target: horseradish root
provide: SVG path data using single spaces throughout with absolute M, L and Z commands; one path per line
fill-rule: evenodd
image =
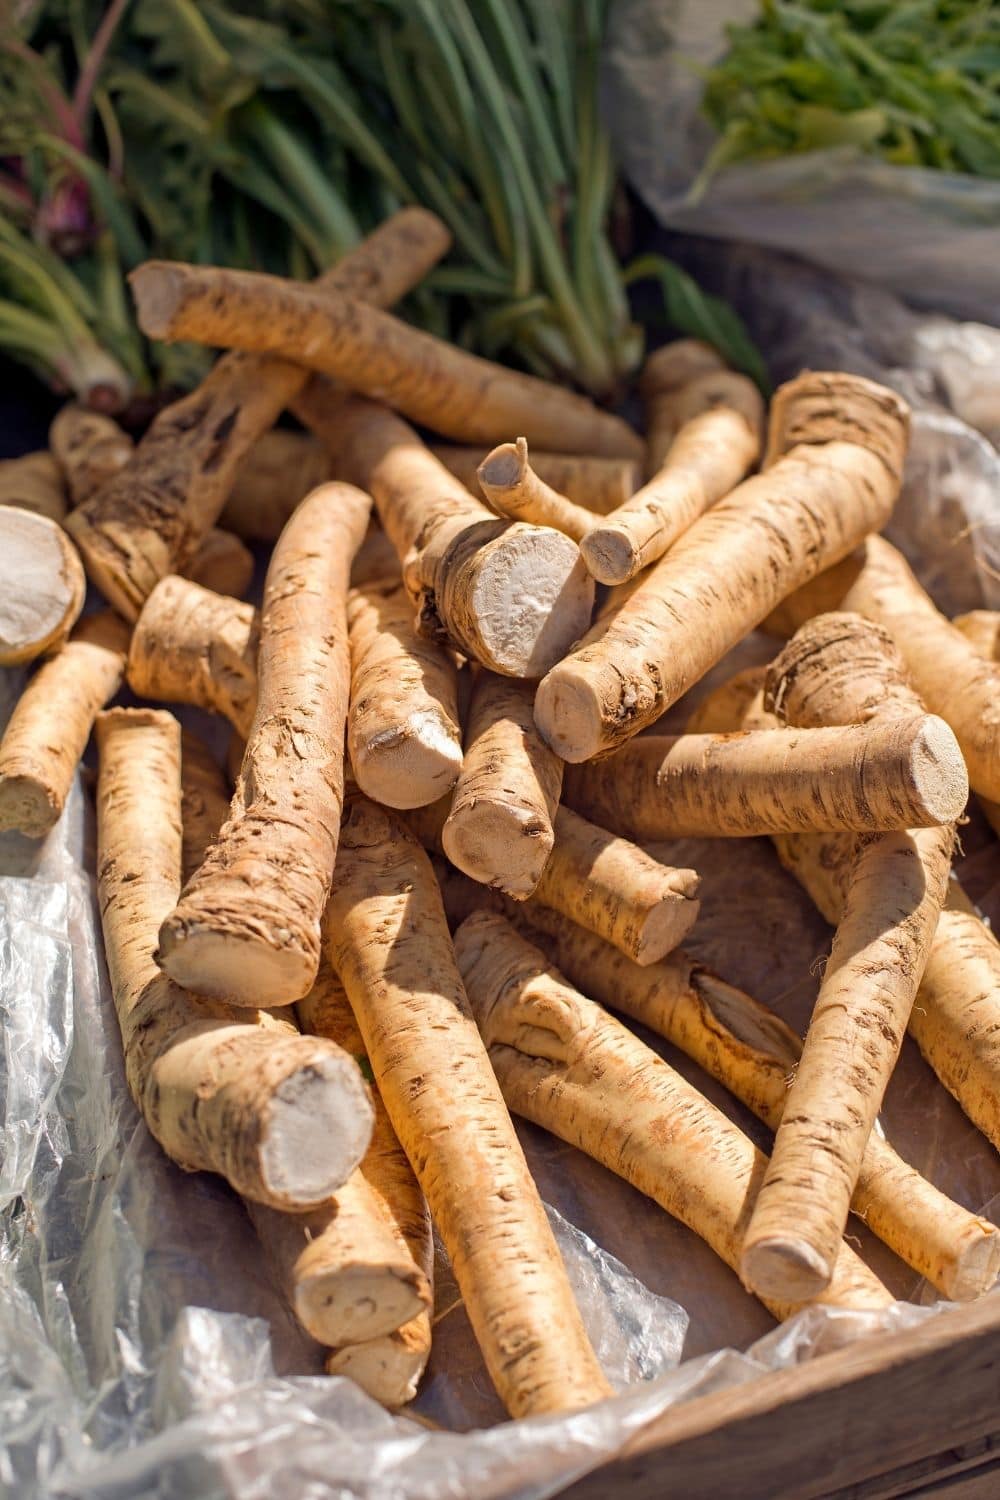
M 257 699 L 257 613 L 250 604 L 217 593 L 177 576 L 167 576 L 156 585 L 143 607 L 132 634 L 127 671 L 129 686 L 140 696 L 166 702 L 188 703 L 223 715 L 244 738 L 249 733 Z
M 884 537 L 869 537 L 864 550 L 789 598 L 778 615 L 767 626 L 788 635 L 813 616 L 828 610 L 855 612 L 887 629 L 902 656 L 914 688 L 931 712 L 937 713 L 949 723 L 961 747 L 973 790 L 994 801 L 1000 801 L 1000 665 L 983 657 L 968 636 L 941 614 L 918 582 L 903 556 Z
M 350 561 L 363 539 L 370 509 L 369 496 L 347 484 L 322 485 L 300 504 L 275 546 L 265 582 L 258 661 L 258 697 L 229 820 L 161 928 L 158 961 L 173 979 L 198 993 L 249 1006 L 287 1004 L 307 994 L 316 977 L 320 951 L 320 920 L 328 897 L 336 853 L 343 794 L 343 752 L 350 674 L 345 607 Z
M 419 638 L 413 629 L 413 607 L 398 576 L 351 589 L 347 609 L 351 662 L 351 690 L 347 737 L 348 754 L 357 784 L 365 794 L 387 807 L 408 808 L 433 803 L 454 785 L 462 764 L 461 728 L 458 719 L 457 670 L 452 656 L 438 643 Z
M 0 830 L 14 829 L 31 838 L 43 838 L 59 819 L 98 712 L 115 694 L 121 685 L 128 642 L 128 629 L 110 610 L 81 620 L 67 643 L 35 673 L 21 695 L 0 742 Z
M 275 428 L 265 432 L 252 444 L 238 471 L 219 519 L 221 525 L 245 540 L 274 543 L 301 498 L 331 477 L 329 457 L 323 445 L 309 433 L 282 428 Z
M 563 759 L 578 762 L 614 748 L 654 721 L 800 583 L 850 552 L 865 535 L 886 523 L 898 491 L 907 433 L 907 408 L 893 392 L 858 377 L 811 374 L 791 383 L 791 393 L 823 392 L 840 425 L 817 421 L 815 442 L 806 430 L 770 471 L 747 480 L 693 524 L 609 620 L 600 621 L 573 652 L 552 669 L 539 685 L 535 713 L 542 734 Z
M 977 610 L 955 617 L 952 623 L 975 648 L 978 653 L 987 660 L 995 662 L 1000 659 L 1000 612 L 988 610 Z
M 129 275 L 140 327 L 151 338 L 182 340 L 279 356 L 348 383 L 354 391 L 383 400 L 416 422 L 460 443 L 497 443 L 513 432 L 523 432 L 530 441 L 557 450 L 635 459 L 643 451 L 639 438 L 622 420 L 600 410 L 590 400 L 568 390 L 470 354 L 326 285 L 320 289 L 267 274 L 150 260 Z
M 352 800 L 341 837 L 336 876 L 326 921 L 326 945 L 354 1010 L 382 1100 L 425 1194 L 448 1253 L 488 1370 L 511 1415 L 524 1416 L 585 1406 L 607 1395 L 609 1389 L 588 1341 L 554 1239 L 474 1021 L 456 964 L 438 888 L 428 859 L 413 839 L 386 813 L 360 798 Z
M 224 772 L 203 741 L 189 730 L 181 730 L 181 765 L 182 881 L 186 881 L 202 863 L 209 846 L 217 836 L 229 813 L 230 796 L 228 783 Z
M 645 472 L 651 476 L 660 470 L 676 434 L 678 426 L 678 392 L 705 377 L 716 377 L 730 373 L 724 361 L 712 346 L 697 339 L 683 339 L 667 343 L 647 357 L 639 376 L 638 387 L 643 400 L 646 438 Z
M 623 584 L 664 555 L 675 541 L 701 515 L 740 483 L 759 460 L 764 414 L 763 403 L 755 385 L 747 377 L 725 369 L 706 373 L 675 389 L 660 390 L 657 402 L 658 424 L 653 441 L 659 452 L 665 423 L 672 422 L 673 434 L 661 462 L 649 481 L 613 513 L 593 527 L 581 543 L 581 550 L 590 572 L 603 584 Z
M 652 964 L 676 947 L 693 926 L 699 911 L 697 896 L 699 878 L 693 870 L 665 866 L 637 845 L 607 832 L 564 806 L 556 814 L 554 846 L 533 894 L 536 900 L 594 932 L 641 965 Z
M 307 377 L 299 365 L 236 354 L 223 357 L 195 390 L 158 414 L 127 466 L 68 517 L 67 525 L 81 550 L 90 578 L 120 613 L 133 621 L 157 582 L 166 575 L 184 571 L 204 534 L 215 524 L 248 449 L 294 399 Z M 410 207 L 395 214 L 318 281 L 319 287 L 336 286 L 348 294 L 389 305 L 414 287 L 449 248 L 450 236 L 442 222 L 424 209 Z
M 643 970 L 591 933 L 536 907 L 512 910 L 508 902 L 506 915 L 531 942 L 543 942 L 548 961 L 596 1000 L 656 1032 L 695 1061 L 776 1132 L 801 1050 L 801 1039 L 770 1009 L 717 976 L 681 950 Z M 898 1156 L 889 1143 L 874 1129 L 868 1140 L 851 1208 L 902 1260 L 951 1300 L 969 1300 L 991 1289 L 1000 1268 L 1000 1231 L 947 1197 Z M 445 885 L 446 900 L 458 915 L 466 909 L 454 887 L 460 877 L 450 876 Z
M 633 494 L 641 482 L 641 470 L 636 460 L 554 453 L 532 448 L 531 464 L 539 479 L 574 504 L 601 515 L 613 510 Z M 485 456 L 482 448 L 436 444 L 430 448 L 435 457 L 478 499 L 481 493 L 477 471 Z
M 501 516 L 559 530 L 579 543 L 595 524 L 596 518 L 593 513 L 574 503 L 540 479 L 529 463 L 526 440 L 522 437 L 515 443 L 503 443 L 488 454 L 477 470 L 479 486 L 492 510 Z
M 0 507 L 11 507 L 25 510 L 59 523 L 65 518 L 67 506 L 62 472 L 54 457 L 48 451 L 38 451 L 0 462 Z
M 218 593 L 239 598 L 246 592 L 252 580 L 254 569 L 254 557 L 235 534 L 219 528 L 212 528 L 201 541 L 195 555 L 185 570 L 185 576 L 193 582 Z
M 572 541 L 557 530 L 501 522 L 440 465 L 410 427 L 387 408 L 359 399 L 347 402 L 314 379 L 296 405 L 296 413 L 331 444 L 339 470 L 371 492 L 383 526 L 400 558 L 405 583 L 417 607 L 420 632 L 443 638 L 490 669 L 509 677 L 538 677 L 561 656 L 588 625 L 593 606 L 593 584 Z
M 217 1171 L 242 1195 L 278 1208 L 304 1209 L 325 1201 L 360 1163 L 372 1132 L 372 1107 L 358 1064 L 326 1040 L 276 1035 L 255 1024 L 238 1023 L 229 1007 L 190 996 L 157 968 L 153 955 L 158 929 L 176 900 L 180 879 L 181 846 L 180 733 L 176 721 L 164 711 L 112 709 L 100 714 L 97 725 L 100 771 L 98 791 L 98 887 L 107 961 L 121 1031 L 128 1085 L 150 1131 L 169 1155 L 185 1169 Z
M 59 645 L 68 635 L 83 608 L 86 584 L 79 556 L 60 525 L 45 516 L 20 508 L 0 505 L 0 667 L 29 661 Z
M 554 842 L 553 822 L 559 802 L 564 766 L 539 737 L 532 718 L 532 694 L 529 686 L 480 671 L 473 685 L 467 721 L 464 760 L 440 840 L 449 859 L 469 877 L 523 900 L 539 883 Z
M 909 1018 L 909 1029 L 930 1066 L 989 1140 L 1000 1148 L 1000 947 L 953 876 L 931 945 L 918 997 Z M 903 656 L 885 629 L 850 613 L 823 614 L 803 627 L 787 645 L 768 671 L 768 700 L 785 718 L 814 723 L 820 716 L 868 719 L 918 711 L 922 703 L 906 674 Z M 782 848 L 779 852 L 830 921 L 839 919 L 849 883 L 848 857 L 839 849 L 799 850 Z M 950 854 L 952 831 L 943 827 L 936 838 L 945 854 Z M 920 834 L 920 847 L 930 843 L 936 861 L 933 834 Z
M 808 1287 L 824 1284 L 859 1175 L 866 1145 L 896 1060 L 935 933 L 948 882 L 954 830 L 945 826 L 861 841 L 854 856 L 842 858 L 843 906 L 802 1054 L 748 1234 L 742 1267 L 749 1284 L 766 1288 L 784 1284 Z M 766 701 L 789 721 L 807 726 L 864 720 L 868 729 L 910 723 L 921 706 L 916 694 L 908 690 L 885 633 L 850 615 L 822 616 L 803 629 L 768 672 Z
M 692 1229 L 734 1270 L 738 1267 L 741 1240 L 766 1160 L 736 1126 L 634 1035 L 565 981 L 538 948 L 527 942 L 500 916 L 479 912 L 469 917 L 455 932 L 455 953 L 497 1077 L 510 1108 L 603 1163 Z M 843 1243 L 836 1281 L 825 1301 L 841 1306 L 880 1307 L 893 1299 L 878 1280 Z M 769 1292 L 763 1300 L 776 1317 L 790 1316 L 792 1298 Z
M 640 841 L 684 836 L 733 837 L 808 831 L 877 831 L 937 825 L 954 820 L 963 811 L 968 793 L 964 763 L 953 734 L 943 720 L 922 714 L 870 725 L 848 725 L 826 728 L 757 730 L 719 735 L 642 736 L 605 760 L 571 769 L 566 776 L 566 798 L 572 806 L 587 810 L 604 825 Z
M 133 440 L 111 417 L 71 403 L 60 409 L 49 428 L 49 444 L 51 452 L 62 473 L 72 507 L 81 504 L 117 474 L 128 462 L 134 450 Z
M 430 1305 L 434 1254 L 433 1237 L 427 1203 L 392 1126 L 378 1092 L 373 1095 L 375 1118 L 371 1142 L 357 1175 L 362 1175 L 385 1224 L 390 1227 L 398 1243 L 407 1249 L 420 1278 L 415 1282 L 421 1302 L 409 1319 L 382 1334 L 372 1334 L 363 1341 L 339 1339 L 326 1367 L 330 1373 L 351 1374 L 367 1392 L 388 1405 L 398 1405 L 411 1398 L 431 1350 Z M 316 986 L 296 1007 L 303 1029 L 330 1040 L 360 1060 L 364 1057 L 364 1043 L 342 986 L 328 965 L 322 964 Z

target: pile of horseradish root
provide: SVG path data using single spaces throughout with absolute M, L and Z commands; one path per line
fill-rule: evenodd
M 162 411 L 136 447 L 109 419 L 68 407 L 54 421 L 50 448 L 0 471 L 0 639 L 5 663 L 39 658 L 0 745 L 0 826 L 41 839 L 58 819 L 92 730 L 96 730 L 97 880 L 107 957 L 131 1090 L 153 1136 L 182 1168 L 220 1173 L 245 1200 L 297 1318 L 330 1352 L 328 1365 L 392 1407 L 413 1397 L 431 1346 L 431 1221 L 447 1250 L 490 1376 L 514 1416 L 580 1407 L 609 1394 L 509 1115 L 522 1115 L 600 1161 L 696 1231 L 779 1319 L 806 1303 L 880 1309 L 891 1295 L 843 1237 L 850 1210 L 948 1298 L 981 1295 L 1000 1267 L 1000 1235 L 905 1164 L 873 1126 L 907 1027 L 944 1085 L 994 1145 L 1000 1144 L 1000 947 L 949 874 L 969 786 L 1000 803 L 1000 684 L 995 617 L 947 622 L 885 539 L 907 448 L 907 408 L 891 390 L 846 373 L 807 373 L 781 387 L 767 414 L 755 386 L 692 340 L 665 346 L 642 371 L 646 439 L 581 396 L 476 358 L 384 313 L 442 256 L 448 236 L 432 214 L 403 210 L 313 286 L 218 269 L 152 262 L 132 277 L 143 332 L 229 348 L 196 391 Z M 685 835 L 766 836 L 837 931 L 805 1043 L 771 1011 L 685 955 L 680 945 L 698 916 L 698 874 L 654 858 L 656 841 Z M 775 1133 L 771 1160 L 618 1018 L 656 1031 L 724 1084 Z M 683 734 L 656 733 L 658 718 L 762 623 L 786 641 L 768 669 L 737 676 L 700 701 Z M 166 708 L 109 706 L 124 685 L 148 703 L 198 704 L 232 724 L 231 779 Z M 273 543 L 259 612 L 242 600 L 253 568 L 244 540 Z M 107 606 L 80 619 L 87 577 Z M 406 419 L 451 445 L 429 447 Z M 287 410 L 302 427 L 270 429 Z

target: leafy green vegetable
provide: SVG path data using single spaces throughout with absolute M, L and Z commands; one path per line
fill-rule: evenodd
M 721 134 L 696 184 L 699 191 L 720 168 L 741 160 L 771 158 L 828 147 L 851 146 L 880 155 L 891 162 L 1000 178 L 1000 7 L 995 0 L 762 0 L 760 17 L 753 24 L 728 28 L 729 52 L 707 75 L 702 108 Z
M 631 322 L 624 277 L 608 236 L 617 179 L 597 100 L 600 52 L 609 0 L 253 0 L 238 6 L 227 0 L 44 0 L 22 9 L 21 29 L 0 38 L 0 204 L 12 229 L 0 242 L 0 296 L 22 302 L 30 321 L 0 317 L 0 343 L 89 399 L 92 346 L 119 367 L 116 390 L 141 393 L 196 380 L 207 356 L 196 350 L 145 344 L 132 324 L 122 275 L 146 255 L 214 262 L 308 278 L 334 261 L 399 205 L 421 201 L 446 219 L 455 249 L 404 307 L 404 314 L 463 345 L 611 396 L 641 358 L 642 336 Z M 657 269 L 673 321 L 754 363 L 755 354 L 738 320 L 667 263 Z M 100 400 L 109 399 L 103 370 Z

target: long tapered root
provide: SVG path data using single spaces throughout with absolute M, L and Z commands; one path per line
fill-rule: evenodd
M 532 448 L 531 466 L 543 482 L 575 505 L 600 515 L 608 513 L 629 498 L 641 484 L 641 468 L 635 460 L 555 453 Z M 434 444 L 430 451 L 450 473 L 459 480 L 470 493 L 478 498 L 481 494 L 478 471 L 485 456 L 482 447 Z
M 248 1006 L 289 1003 L 305 995 L 315 980 L 320 954 L 320 923 L 332 880 L 343 794 L 343 745 L 348 706 L 350 671 L 346 611 L 350 561 L 363 540 L 370 507 L 370 497 L 346 484 L 332 483 L 319 488 L 299 506 L 275 547 L 268 573 L 261 615 L 257 705 L 228 822 L 161 928 L 158 961 L 177 982 L 196 992 Z
M 596 935 L 531 901 L 526 908 L 505 900 L 504 914 L 530 942 L 543 945 L 548 961 L 599 1002 L 654 1031 L 692 1058 L 775 1132 L 779 1126 L 802 1045 L 799 1037 L 771 1010 L 679 949 L 654 965 L 642 969 Z M 874 1130 L 868 1141 L 851 1208 L 906 1264 L 951 1300 L 968 1300 L 992 1288 L 1000 1268 L 1000 1230 L 947 1197 L 898 1156 L 890 1144 Z M 452 871 L 444 881 L 444 896 L 453 925 L 464 919 L 483 893 Z
M 223 357 L 194 391 L 165 409 L 155 419 L 127 466 L 70 515 L 67 525 L 82 552 L 89 577 L 118 611 L 133 621 L 158 580 L 183 570 L 195 554 L 200 540 L 214 524 L 249 448 L 293 401 L 308 377 L 300 366 L 275 359 L 259 359 L 237 354 Z M 414 287 L 449 248 L 450 233 L 436 215 L 415 206 L 396 213 L 320 279 L 320 285 L 335 285 L 348 294 L 389 305 Z
M 27 662 L 58 646 L 68 635 L 83 608 L 86 584 L 81 559 L 60 525 L 43 515 L 11 506 L 0 506 L 0 666 Z
M 792 383 L 793 394 L 815 392 L 826 401 L 825 415 L 816 412 L 815 437 L 806 423 L 795 423 L 797 443 L 765 473 L 747 480 L 693 523 L 609 620 L 599 620 L 577 648 L 542 679 L 536 699 L 536 720 L 549 743 L 566 760 L 578 762 L 609 751 L 652 723 L 794 588 L 843 557 L 887 521 L 898 491 L 907 431 L 907 409 L 894 393 L 861 378 L 812 374 Z
M 557 529 L 580 543 L 593 526 L 596 519 L 593 513 L 577 505 L 545 483 L 530 466 L 526 440 L 520 437 L 516 443 L 504 443 L 492 450 L 479 466 L 477 473 L 480 488 L 491 507 L 499 515 Z
M 473 1008 L 510 1107 L 607 1165 L 697 1232 L 732 1269 L 738 1265 L 742 1234 L 766 1161 L 742 1132 L 644 1044 L 563 979 L 538 948 L 522 939 L 501 916 L 481 912 L 468 917 L 455 934 L 455 950 Z M 842 1245 L 842 1267 L 830 1301 L 837 1305 L 884 1306 L 892 1300 L 886 1288 Z M 778 1318 L 789 1315 L 794 1297 L 779 1293 L 767 1296 L 767 1304 Z
M 429 805 L 452 788 L 462 765 L 461 729 L 458 721 L 457 668 L 444 647 L 416 636 L 412 605 L 399 579 L 390 578 L 353 589 L 347 605 L 351 653 L 351 698 L 348 722 L 348 753 L 357 783 L 364 793 L 384 805 L 399 808 Z
M 758 730 L 722 735 L 643 736 L 604 761 L 571 769 L 566 778 L 566 798 L 575 807 L 588 810 L 604 825 L 638 840 L 690 836 L 739 836 L 829 830 L 875 831 L 939 825 L 959 817 L 969 795 L 964 763 L 953 734 L 942 719 L 912 714 L 908 719 L 865 726 L 852 725 L 796 730 Z
M 662 456 L 649 482 L 598 525 L 590 527 L 580 547 L 590 572 L 603 584 L 625 583 L 663 555 L 695 519 L 734 488 L 747 474 L 759 458 L 764 414 L 762 399 L 750 379 L 729 370 L 701 372 L 689 381 L 657 388 L 647 439 L 650 451 Z M 644 384 L 648 393 L 653 372 L 647 371 Z
M 468 353 L 339 292 L 330 284 L 321 289 L 263 274 L 151 260 L 133 271 L 129 278 L 140 326 L 151 338 L 181 339 L 281 356 L 348 383 L 355 391 L 383 399 L 413 420 L 460 442 L 498 442 L 511 432 L 524 432 L 529 440 L 556 450 L 636 458 L 642 450 L 638 436 L 620 419 L 602 411 L 587 398 Z
M 441 836 L 444 850 L 453 863 L 471 877 L 521 899 L 531 893 L 538 884 L 554 843 L 554 823 L 562 781 L 562 765 L 540 738 L 532 720 L 532 697 L 529 687 L 481 671 L 474 684 L 469 709 L 464 763 Z
M 158 928 L 176 898 L 180 880 L 181 846 L 180 733 L 175 719 L 162 711 L 111 709 L 96 721 L 101 770 L 98 791 L 98 884 L 108 966 L 122 1037 L 128 1086 L 150 1130 L 168 1154 L 185 1169 L 220 1172 L 243 1196 L 281 1208 L 304 1209 L 325 1201 L 355 1169 L 365 1152 L 372 1130 L 372 1105 L 357 1063 L 343 1051 L 322 1039 L 274 1035 L 255 1024 L 240 1023 L 227 1006 L 192 997 L 157 969 L 153 956 Z
M 0 743 L 0 830 L 15 829 L 28 837 L 39 838 L 48 833 L 61 814 L 98 711 L 115 695 L 122 681 L 129 635 L 127 627 L 109 610 L 82 620 L 65 646 L 38 670 L 19 699 Z
M 222 714 L 245 737 L 249 732 L 256 706 L 257 688 L 256 662 L 258 622 L 254 606 L 220 594 L 173 574 L 161 580 L 151 592 L 136 623 L 129 650 L 127 673 L 130 688 L 141 696 L 161 701 L 187 703 Z
M 360 798 L 353 802 L 342 833 L 337 873 L 327 918 L 328 949 L 354 1009 L 382 1099 L 425 1193 L 450 1259 L 488 1370 L 510 1413 L 519 1416 L 583 1406 L 602 1398 L 609 1391 L 586 1336 L 554 1240 L 469 1007 L 457 968 L 436 882 L 424 851 L 387 815 Z

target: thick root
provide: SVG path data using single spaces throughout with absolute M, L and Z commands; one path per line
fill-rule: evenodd
M 219 519 L 222 526 L 244 540 L 273 543 L 279 536 L 300 498 L 331 478 L 329 457 L 323 445 L 309 433 L 283 428 L 275 428 L 262 434 L 251 446 L 239 469 Z
M 902 720 L 824 728 L 758 730 L 715 735 L 643 736 L 607 759 L 571 769 L 566 778 L 566 800 L 574 807 L 586 809 L 604 825 L 639 841 L 690 836 L 740 837 L 810 831 L 876 831 L 940 825 L 960 816 L 968 796 L 964 763 L 954 736 L 943 720 L 922 714 Z
M 643 451 L 637 435 L 620 419 L 599 409 L 587 398 L 471 354 L 338 291 L 329 283 L 321 289 L 277 277 L 213 267 L 151 261 L 134 270 L 129 277 L 140 327 L 151 338 L 185 340 L 282 357 L 347 383 L 354 391 L 383 400 L 414 421 L 460 443 L 497 443 L 513 432 L 523 432 L 530 441 L 557 451 L 635 458 Z
M 415 635 L 412 605 L 398 577 L 352 589 L 347 609 L 351 655 L 351 697 L 347 731 L 348 755 L 358 785 L 364 793 L 385 806 L 407 808 L 431 804 L 452 788 L 462 767 L 462 748 L 458 709 L 457 667 L 444 647 Z
M 45 516 L 24 509 L 0 506 L 0 667 L 27 662 L 61 645 L 82 611 L 86 582 L 80 557 L 60 526 Z
M 655 1201 L 704 1239 L 732 1269 L 738 1268 L 741 1241 L 767 1161 L 740 1130 L 628 1030 L 568 984 L 538 948 L 522 939 L 501 916 L 482 913 L 468 917 L 455 934 L 455 952 L 495 1071 L 511 1108 L 601 1162 Z M 845 1245 L 840 1245 L 843 1267 L 825 1301 L 840 1306 L 880 1307 L 891 1303 L 891 1294 Z M 796 1311 L 789 1296 L 768 1293 L 762 1300 L 779 1319 Z
M 241 599 L 251 584 L 255 565 L 253 555 L 232 532 L 213 527 L 202 540 L 194 557 L 185 571 L 185 576 L 195 583 L 219 594 Z
M 114 709 L 99 715 L 98 885 L 108 967 L 121 1031 L 129 1088 L 151 1132 L 169 1156 L 188 1170 L 216 1170 L 242 1195 L 278 1208 L 305 1209 L 325 1201 L 348 1177 L 363 1157 L 372 1130 L 372 1105 L 358 1065 L 340 1049 L 321 1039 L 275 1035 L 258 1025 L 238 1022 L 228 1007 L 192 997 L 158 970 L 153 955 L 157 931 L 176 898 L 180 877 L 181 846 L 180 737 L 177 722 L 163 711 Z
M 766 473 L 749 479 L 695 522 L 609 621 L 602 621 L 540 682 L 535 717 L 548 742 L 566 760 L 578 762 L 609 751 L 652 723 L 798 585 L 848 554 L 868 534 L 886 523 L 898 491 L 907 430 L 906 408 L 894 393 L 860 378 L 812 374 L 792 383 L 793 391 L 818 392 L 841 425 L 816 418 L 816 442 L 807 427 L 796 425 L 801 440 Z
M 489 1373 L 512 1416 L 525 1416 L 586 1406 L 609 1392 L 585 1332 L 550 1228 L 473 1019 L 455 961 L 437 886 L 427 857 L 397 823 L 373 805 L 358 798 L 345 821 L 326 930 L 330 956 L 348 993 L 383 1101 L 423 1189 L 448 1253 Z
M 124 467 L 132 456 L 135 447 L 129 435 L 109 416 L 69 403 L 58 412 L 49 429 L 50 450 L 62 473 L 72 507 L 85 502 Z
M 99 710 L 117 693 L 122 681 L 129 635 L 127 627 L 109 610 L 82 620 L 65 646 L 38 670 L 22 693 L 0 743 L 0 830 L 15 829 L 31 839 L 45 837 L 60 816 Z
M 133 621 L 160 578 L 185 570 L 205 533 L 214 525 L 247 452 L 299 393 L 307 377 L 299 365 L 235 354 L 223 357 L 194 391 L 165 409 L 155 419 L 127 466 L 69 516 L 67 525 L 82 552 L 89 577 L 119 612 Z M 422 208 L 401 209 L 319 280 L 319 286 L 337 286 L 347 294 L 389 305 L 413 288 L 449 248 L 450 235 L 440 220 Z
M 467 722 L 465 758 L 441 837 L 446 854 L 459 869 L 481 883 L 499 888 L 519 899 L 529 896 L 541 878 L 555 841 L 553 823 L 559 803 L 563 765 L 541 740 L 532 719 L 532 694 L 529 687 L 480 671 L 473 686 Z
M 258 616 L 252 605 L 219 594 L 176 575 L 161 579 L 144 605 L 132 635 L 127 668 L 128 684 L 137 695 L 159 701 L 191 704 L 223 715 L 244 738 L 248 735 L 256 707 L 257 683 Z
M 331 483 L 318 489 L 299 506 L 274 549 L 265 586 L 258 663 L 258 697 L 229 820 L 161 928 L 158 962 L 174 980 L 195 992 L 247 1006 L 285 1004 L 305 996 L 315 980 L 320 952 L 320 921 L 329 893 L 337 847 L 343 794 L 343 747 L 351 678 L 345 609 L 350 561 L 363 539 L 369 515 L 370 497 L 348 485 Z

